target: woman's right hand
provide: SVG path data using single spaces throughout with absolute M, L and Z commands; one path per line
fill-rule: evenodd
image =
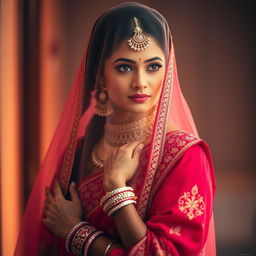
M 74 225 L 81 221 L 82 217 L 82 204 L 77 190 L 75 186 L 75 183 L 71 183 L 69 190 L 71 196 L 71 200 L 66 200 L 61 190 L 59 182 L 56 180 L 53 187 L 53 192 L 51 192 L 50 188 L 46 188 L 46 197 L 44 211 L 45 216 L 42 221 L 48 228 L 58 236 L 63 237 L 61 238 L 66 238 L 69 232 Z
M 106 192 L 116 189 L 116 188 L 126 186 L 126 182 L 130 180 L 133 176 L 138 166 L 140 153 L 144 145 L 140 143 L 136 142 L 132 142 L 122 146 L 119 148 L 114 150 L 108 158 L 106 159 L 104 167 L 104 187 Z

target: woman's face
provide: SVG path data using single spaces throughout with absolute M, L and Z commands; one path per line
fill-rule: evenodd
M 104 82 L 108 93 L 109 99 L 113 107 L 114 113 L 122 115 L 126 113 L 140 114 L 147 113 L 157 102 L 159 98 L 161 84 L 164 77 L 166 63 L 165 62 L 165 57 L 163 52 L 151 36 L 151 43 L 148 49 L 139 52 L 131 49 L 128 44 L 126 39 L 113 54 L 105 61 L 104 70 Z

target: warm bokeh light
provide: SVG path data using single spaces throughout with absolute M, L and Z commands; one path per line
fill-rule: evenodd
M 41 131 L 40 136 L 40 159 L 42 160 L 46 152 L 53 135 L 56 126 L 63 106 L 62 105 L 64 100 L 62 96 L 63 88 L 62 80 L 63 74 L 62 66 L 63 64 L 63 58 L 62 53 L 63 49 L 62 44 L 60 20 L 61 20 L 59 8 L 60 3 L 57 1 L 46 0 L 41 3 L 41 31 L 40 64 L 40 114 Z
M 215 221 L 218 255 L 224 256 L 254 253 L 256 228 L 255 221 L 256 201 L 255 196 L 255 152 L 254 148 L 255 134 L 255 81 L 254 61 L 255 41 L 253 37 L 255 33 L 255 13 L 249 1 L 206 1 L 146 1 L 140 1 L 158 10 L 166 17 L 172 32 L 181 87 L 192 111 L 200 136 L 209 144 L 214 162 L 217 180 L 217 193 L 215 201 Z M 27 199 L 41 160 L 45 155 L 58 121 L 68 92 L 86 47 L 93 24 L 102 11 L 122 1 L 116 0 L 103 1 L 99 0 L 89 1 L 79 0 L 73 1 L 53 0 L 0 0 L 0 116 L 1 120 L 0 133 L 0 240 L 0 255 L 12 256 L 17 239 L 23 206 Z
M 1 91 L 0 97 L 1 111 L 1 186 L 1 226 L 2 248 L 2 255 L 7 256 L 13 256 L 16 241 L 18 234 L 20 221 L 21 201 L 21 178 L 20 165 L 21 167 L 20 142 L 21 126 L 20 119 L 19 74 L 19 54 L 18 45 L 19 41 L 18 32 L 18 19 L 17 0 L 7 0 L 5 1 L 1 1 L 1 14 L 0 18 L 1 30 L 1 52 L 0 57 L 1 67 L 0 71 Z

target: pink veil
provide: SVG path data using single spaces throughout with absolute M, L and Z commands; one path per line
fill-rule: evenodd
M 59 122 L 48 150 L 42 163 L 34 184 L 24 215 L 16 248 L 15 255 L 20 256 L 27 255 L 34 256 L 38 255 L 38 250 L 42 237 L 42 233 L 45 229 L 41 221 L 43 205 L 45 198 L 45 187 L 51 186 L 54 178 L 58 178 L 60 182 L 64 194 L 66 194 L 70 181 L 72 167 L 78 141 L 83 137 L 90 121 L 94 114 L 95 99 L 94 98 L 94 84 L 98 81 L 94 81 L 93 86 L 86 85 L 86 79 L 90 74 L 89 65 L 90 53 L 92 42 L 92 36 L 91 37 L 86 54 L 81 63 L 75 80 L 72 86 L 67 99 Z M 169 64 L 167 68 L 158 106 L 151 143 L 151 153 L 148 168 L 156 168 L 160 157 L 165 138 L 165 133 L 168 122 L 170 122 L 179 129 L 186 131 L 198 137 L 198 133 L 190 110 L 182 94 L 179 83 L 175 58 L 175 54 L 170 32 L 167 22 L 162 18 L 161 22 L 164 28 L 166 35 L 166 41 L 169 46 Z M 205 246 L 201 255 L 216 256 L 213 215 L 210 224 L 208 237 Z M 106 13 L 117 8 L 124 6 L 135 6 L 145 8 L 158 17 L 162 17 L 157 11 L 143 5 L 135 3 L 124 3 L 106 12 Z M 145 217 L 148 204 L 140 209 L 140 216 Z M 98 29 L 96 24 L 93 29 L 92 34 Z M 96 22 L 100 23 L 100 17 Z M 156 143 L 160 147 L 155 147 Z M 156 163 L 153 166 L 152 162 Z

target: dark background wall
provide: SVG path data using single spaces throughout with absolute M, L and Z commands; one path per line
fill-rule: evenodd
M 255 112 L 256 106 L 255 95 L 255 73 L 254 69 L 256 40 L 255 35 L 255 9 L 252 1 L 191 1 L 187 0 L 173 1 L 153 1 L 139 1 L 154 8 L 165 16 L 170 26 L 174 40 L 179 76 L 182 90 L 191 108 L 200 135 L 210 146 L 215 166 L 217 182 L 217 192 L 215 204 L 215 218 L 218 255 L 222 256 L 247 255 L 256 255 L 256 196 L 255 127 Z M 123 1 L 114 1 L 54 0 L 54 9 L 57 19 L 56 33 L 49 38 L 49 50 L 54 58 L 61 59 L 61 101 L 59 113 L 72 82 L 87 44 L 92 26 L 97 17 L 106 9 Z M 47 24 L 43 14 L 41 24 L 42 28 Z M 43 8 L 50 1 L 41 1 L 41 8 Z M 36 167 L 32 170 L 36 173 Z

